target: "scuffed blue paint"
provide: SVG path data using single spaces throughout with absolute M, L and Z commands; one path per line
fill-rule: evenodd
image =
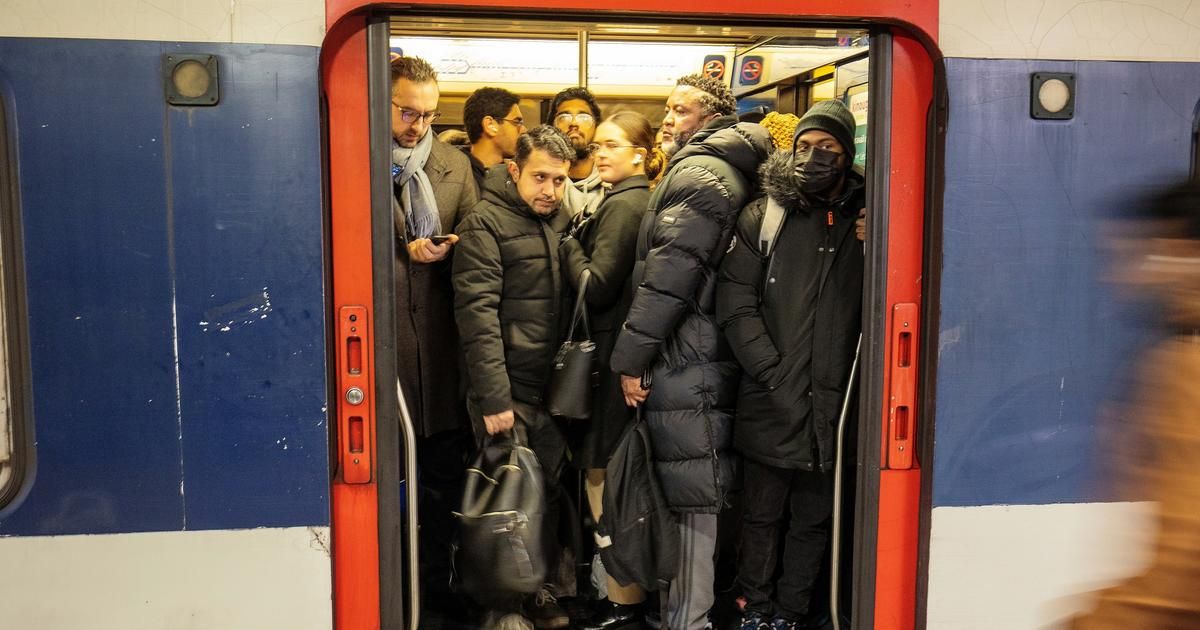
M 1134 358 L 1147 337 L 1139 306 L 1126 302 L 1102 281 L 1107 272 L 1100 230 L 1104 219 L 1117 217 L 1159 186 L 1185 177 L 1190 167 L 1192 112 L 1200 98 L 1200 63 L 1064 62 L 946 59 L 950 103 L 946 142 L 942 273 L 937 368 L 933 503 L 940 506 L 1074 502 L 1105 499 L 1104 485 L 1096 483 L 1105 468 L 1105 445 L 1097 443 L 1097 420 L 1121 399 Z M 1030 75 L 1035 72 L 1075 72 L 1077 79 L 1075 118 L 1068 121 L 1036 121 L 1029 115 Z
M 37 458 L 36 478 L 25 500 L 1 513 L 0 536 L 328 525 L 329 488 L 317 50 L 308 47 L 0 38 L 0 87 L 6 91 L 16 132 L 25 244 Z M 212 108 L 173 108 L 164 104 L 160 57 L 171 52 L 216 54 L 220 62 L 221 102 Z

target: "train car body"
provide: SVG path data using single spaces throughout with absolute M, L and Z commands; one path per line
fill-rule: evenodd
M 28 366 L 8 364 L 15 383 L 28 387 L 27 405 L 9 412 L 24 429 L 25 443 L 14 445 L 23 474 L 19 495 L 0 512 L 0 577 L 7 591 L 0 621 L 7 628 L 329 628 L 331 590 L 324 227 L 317 67 L 324 20 L 320 2 L 267 6 L 172 5 L 166 8 L 120 2 L 41 7 L 13 2 L 0 9 L 0 89 L 10 172 L 18 215 L 20 245 Z M 182 52 L 218 57 L 221 101 L 215 107 L 175 108 L 164 102 L 164 58 Z M 9 346 L 20 339 L 9 328 Z
M 875 146 L 889 221 L 874 228 L 877 298 L 868 353 L 875 367 L 863 399 L 878 458 L 863 460 L 873 481 L 862 611 L 855 628 L 1038 629 L 1087 606 L 1081 594 L 1134 572 L 1147 560 L 1143 545 L 1112 543 L 1113 530 L 1152 530 L 1149 505 L 1115 501 L 1100 482 L 1107 467 L 1095 428 L 1145 338 L 1141 313 L 1105 287 L 1100 225 L 1146 193 L 1194 170 L 1200 96 L 1200 9 L 1183 2 L 916 2 L 900 6 L 876 0 L 673 4 L 643 0 L 480 0 L 469 3 L 371 4 L 357 0 L 264 0 L 232 3 L 0 3 L 0 71 L 5 337 L 11 451 L 0 519 L 0 626 L 16 628 L 402 628 L 401 471 L 396 393 L 387 389 L 386 286 L 380 255 L 378 157 L 370 142 L 386 115 L 376 108 L 388 15 L 445 13 L 526 18 L 855 25 L 888 42 L 889 99 L 879 106 L 889 142 Z M 906 459 L 894 452 L 895 326 L 904 316 L 918 325 L 913 431 Z M 214 106 L 180 107 L 165 102 L 168 56 L 211 55 L 218 63 L 219 100 Z M 1048 121 L 1031 118 L 1031 74 L 1073 74 L 1074 117 Z M 345 340 L 353 323 L 364 327 L 367 374 L 350 380 Z M 343 393 L 360 386 L 367 402 L 355 406 Z M 366 445 L 349 440 L 355 420 Z

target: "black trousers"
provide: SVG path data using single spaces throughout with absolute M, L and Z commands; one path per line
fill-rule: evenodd
M 417 454 L 420 529 L 418 540 L 423 599 L 428 606 L 435 608 L 453 606 L 453 602 L 447 600 L 451 593 L 451 551 L 457 528 L 452 512 L 459 509 L 465 480 L 466 457 L 473 447 L 469 429 L 464 428 L 441 432 L 425 437 L 418 437 L 416 446 Z
M 820 574 L 829 542 L 833 494 L 833 474 L 777 468 L 745 458 L 744 463 L 744 489 L 743 522 L 738 571 L 740 585 L 747 602 L 745 609 L 767 617 L 776 616 L 798 621 L 808 613 L 813 587 Z M 787 533 L 783 548 L 783 568 L 777 586 L 775 582 L 781 530 L 786 522 Z

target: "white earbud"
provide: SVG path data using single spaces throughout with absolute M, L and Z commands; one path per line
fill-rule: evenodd
M 642 160 L 641 156 L 634 156 L 632 163 L 636 165 L 637 164 L 641 164 Z

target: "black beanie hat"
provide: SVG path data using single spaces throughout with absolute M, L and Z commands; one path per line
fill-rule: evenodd
M 853 162 L 855 151 L 854 139 L 856 128 L 856 122 L 853 115 L 845 105 L 838 99 L 831 99 L 816 103 L 802 116 L 793 135 L 793 148 L 800 135 L 809 130 L 819 130 L 829 133 L 842 145 L 848 157 L 847 166 Z

